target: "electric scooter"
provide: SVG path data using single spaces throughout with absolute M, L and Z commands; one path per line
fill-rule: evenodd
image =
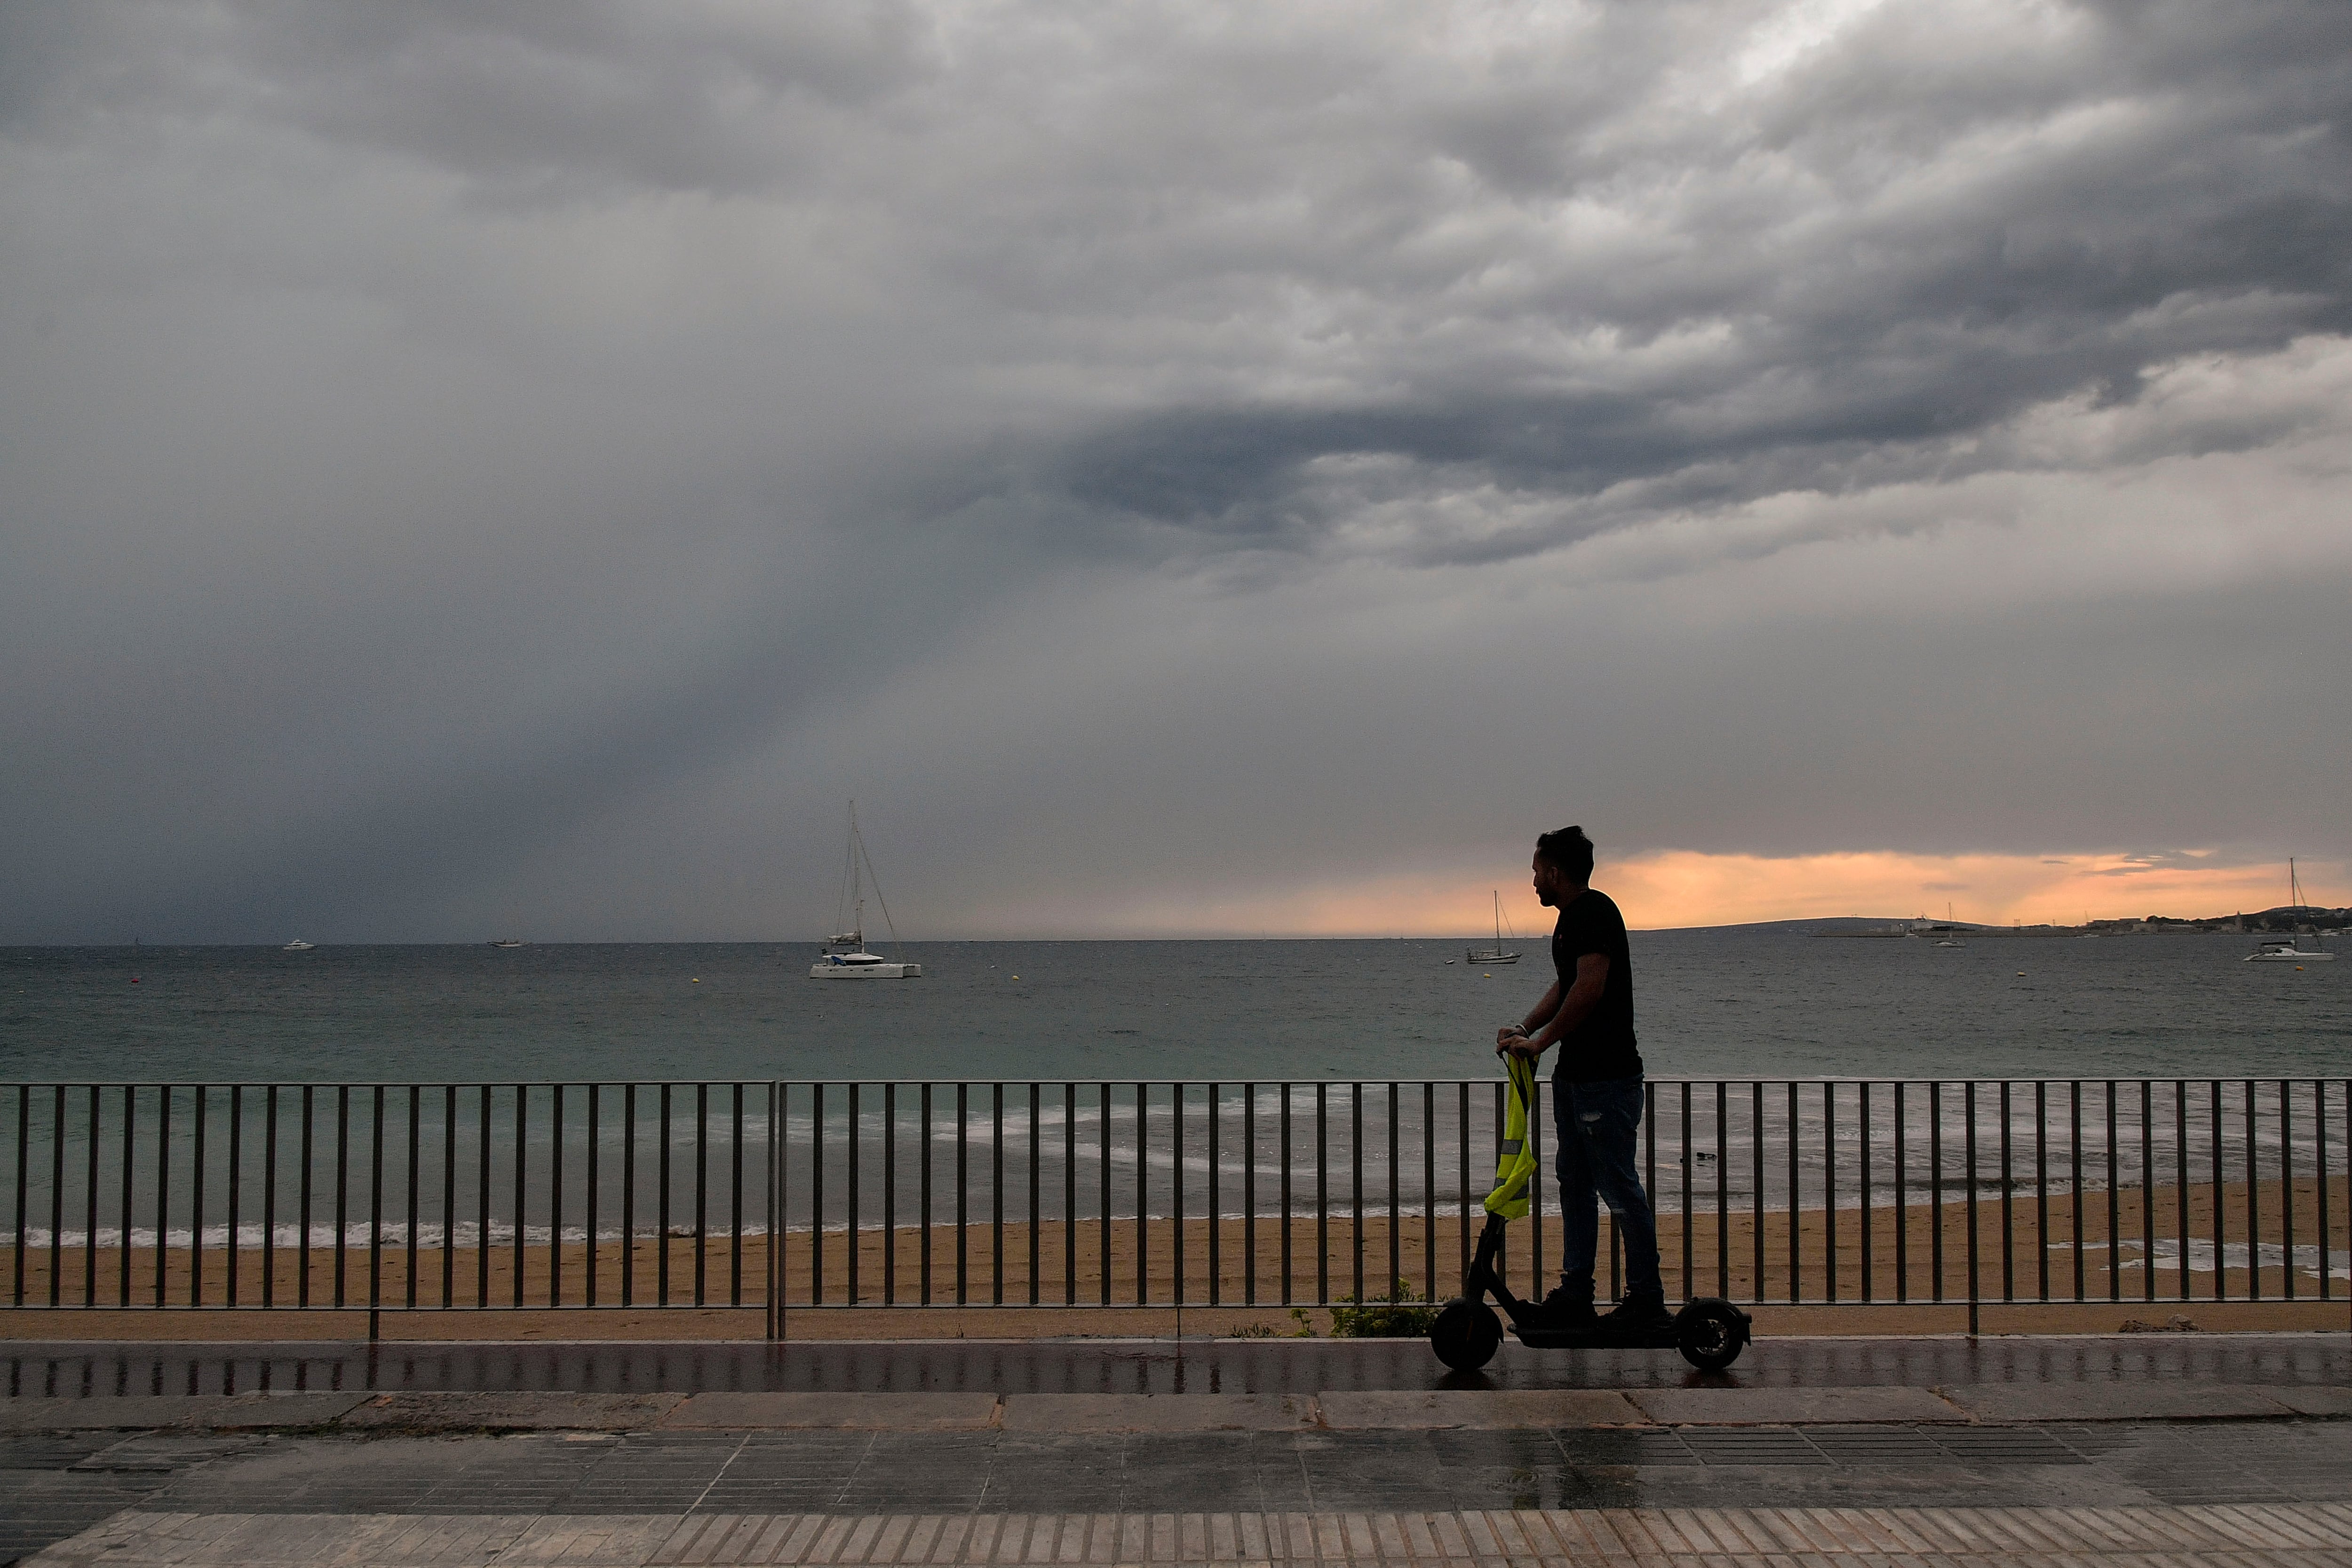
M 1500 1345 L 1504 1328 L 1486 1299 L 1490 1293 L 1510 1319 L 1512 1332 L 1526 1345 L 1536 1349 L 1673 1348 L 1695 1367 L 1717 1372 L 1730 1365 L 1752 1338 L 1752 1318 L 1729 1301 L 1715 1297 L 1693 1299 L 1668 1322 L 1638 1336 L 1596 1328 L 1568 1330 L 1542 1325 L 1537 1303 L 1514 1297 L 1495 1264 L 1508 1220 L 1529 1212 L 1528 1190 L 1538 1163 L 1526 1127 L 1533 1097 L 1534 1064 L 1514 1054 L 1507 1058 L 1511 1090 L 1496 1185 L 1484 1202 L 1488 1215 L 1458 1297 L 1442 1309 L 1430 1332 L 1434 1353 L 1452 1370 L 1468 1372 L 1486 1365 Z

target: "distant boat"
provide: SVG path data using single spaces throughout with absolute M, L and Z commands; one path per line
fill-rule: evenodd
M 1474 949 L 1465 950 L 1465 962 L 1475 965 L 1497 965 L 1517 963 L 1521 956 L 1518 952 L 1505 951 L 1504 933 L 1507 923 L 1500 913 L 1499 892 L 1497 889 L 1494 893 L 1495 942 L 1492 949 L 1483 952 Z M 1516 940 L 1515 931 L 1511 936 Z
M 287 952 L 305 952 L 313 950 L 315 944 L 298 938 L 285 944 L 281 951 Z
M 2294 936 L 2283 940 L 2272 939 L 2260 942 L 2255 952 L 2245 955 L 2245 962 L 2284 963 L 2300 963 L 2334 961 L 2335 954 L 2323 949 L 2301 950 Z M 2300 889 L 2294 859 L 2290 857 L 2290 910 L 2297 914 L 2308 911 Z
M 521 940 L 510 938 L 503 938 L 491 941 L 488 945 L 499 949 L 509 949 L 520 948 L 527 944 Z
M 849 808 L 848 841 L 840 906 L 836 910 L 835 924 L 848 927 L 828 937 L 822 945 L 820 961 L 810 969 L 811 978 L 845 979 L 919 978 L 922 966 L 867 952 L 863 925 L 864 887 L 870 879 L 896 948 L 896 933 L 864 846 L 852 800 Z

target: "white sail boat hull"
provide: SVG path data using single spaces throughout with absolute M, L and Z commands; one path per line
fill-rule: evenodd
M 812 966 L 809 976 L 820 979 L 896 979 L 921 977 L 921 964 L 887 962 L 873 954 L 832 954 L 824 961 Z

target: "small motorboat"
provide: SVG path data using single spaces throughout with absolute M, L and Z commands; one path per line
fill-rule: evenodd
M 285 952 L 305 952 L 313 950 L 315 944 L 299 938 L 297 938 L 285 944 L 281 950 Z

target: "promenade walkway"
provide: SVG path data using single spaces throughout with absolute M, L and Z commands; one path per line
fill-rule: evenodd
M 1475 1381 L 1434 1374 L 1421 1345 L 1188 1345 L 1181 1393 L 1169 1345 L 433 1347 L 445 1360 L 393 1363 L 362 1347 L 244 1347 L 205 1362 L 194 1347 L 6 1347 L 12 1397 L 0 1402 L 0 1561 L 30 1555 L 44 1568 L 260 1568 L 271 1564 L 630 1568 L 650 1563 L 1613 1563 L 1738 1568 L 2274 1567 L 2352 1563 L 2352 1344 L 2317 1335 L 2018 1342 L 1771 1342 L 1726 1376 L 1694 1375 L 1666 1356 L 1629 1357 L 1615 1386 L 1538 1386 L 1602 1374 L 1600 1358 L 1507 1356 Z M 523 1373 L 635 1382 L 634 1389 L 491 1387 L 495 1354 Z M 739 1349 L 734 1388 L 693 1384 L 683 1356 Z M 257 1387 L 263 1368 L 297 1369 L 309 1387 Z

